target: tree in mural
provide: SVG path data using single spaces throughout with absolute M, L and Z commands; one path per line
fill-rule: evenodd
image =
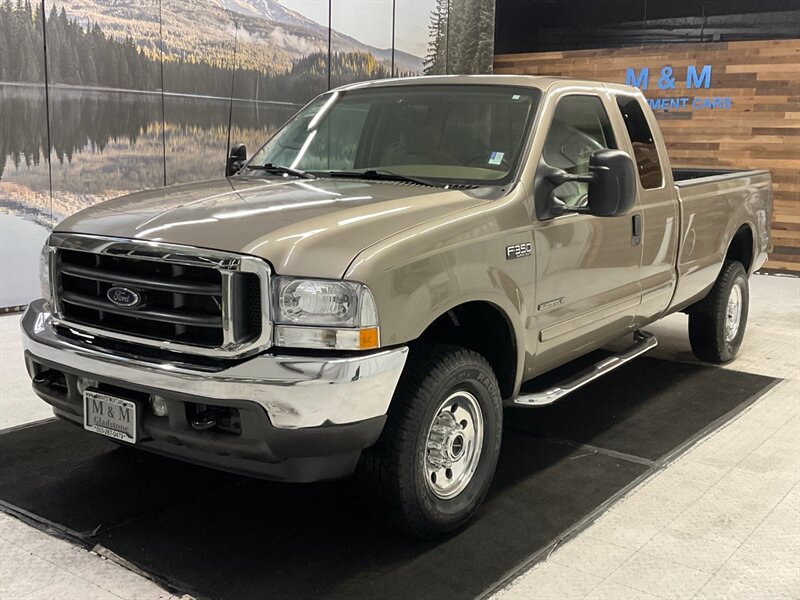
M 424 60 L 424 73 L 427 75 L 446 74 L 448 16 L 449 0 L 436 0 L 436 5 L 431 14 L 431 18 L 429 28 L 429 35 L 428 52 Z
M 436 5 L 431 14 L 429 29 L 430 34 L 427 54 L 424 63 L 424 73 L 430 75 L 449 73 L 485 73 L 490 71 L 493 57 L 494 13 L 494 0 L 436 0 Z
M 30 1 L 22 2 L 18 0 L 15 6 L 10 0 L 6 0 L 0 7 L 0 75 L 0 81 L 7 81 L 33 83 L 43 83 L 44 66 L 41 16 L 38 10 L 33 10 Z

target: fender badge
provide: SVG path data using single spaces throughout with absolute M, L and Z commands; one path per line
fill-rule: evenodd
M 563 304 L 564 298 L 565 297 L 561 297 L 556 299 L 551 300 L 538 305 L 538 310 L 546 310 Z
M 511 245 L 506 247 L 506 259 L 508 260 L 530 256 L 532 253 L 532 243 L 526 243 Z

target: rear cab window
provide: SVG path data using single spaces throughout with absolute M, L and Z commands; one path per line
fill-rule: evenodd
M 642 189 L 655 189 L 663 186 L 663 173 L 657 148 L 652 133 L 641 105 L 636 97 L 616 95 L 616 102 L 622 115 L 632 146 Z

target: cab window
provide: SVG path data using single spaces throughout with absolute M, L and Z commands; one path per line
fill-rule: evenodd
M 644 189 L 654 189 L 663 186 L 663 177 L 657 149 L 648 123 L 639 101 L 635 97 L 617 96 L 616 100 L 624 121 L 632 145 L 641 184 Z
M 587 95 L 566 96 L 558 102 L 545 144 L 543 153 L 545 162 L 551 166 L 562 169 L 571 174 L 587 174 L 591 154 L 598 150 L 617 147 L 607 113 L 599 97 Z M 567 182 L 556 188 L 554 192 L 554 196 L 570 207 L 586 206 L 588 197 L 588 184 L 580 182 Z

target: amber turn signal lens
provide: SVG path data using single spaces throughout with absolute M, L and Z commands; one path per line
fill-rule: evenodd
M 359 330 L 359 349 L 371 349 L 378 348 L 379 344 L 379 333 L 377 327 L 372 327 Z

